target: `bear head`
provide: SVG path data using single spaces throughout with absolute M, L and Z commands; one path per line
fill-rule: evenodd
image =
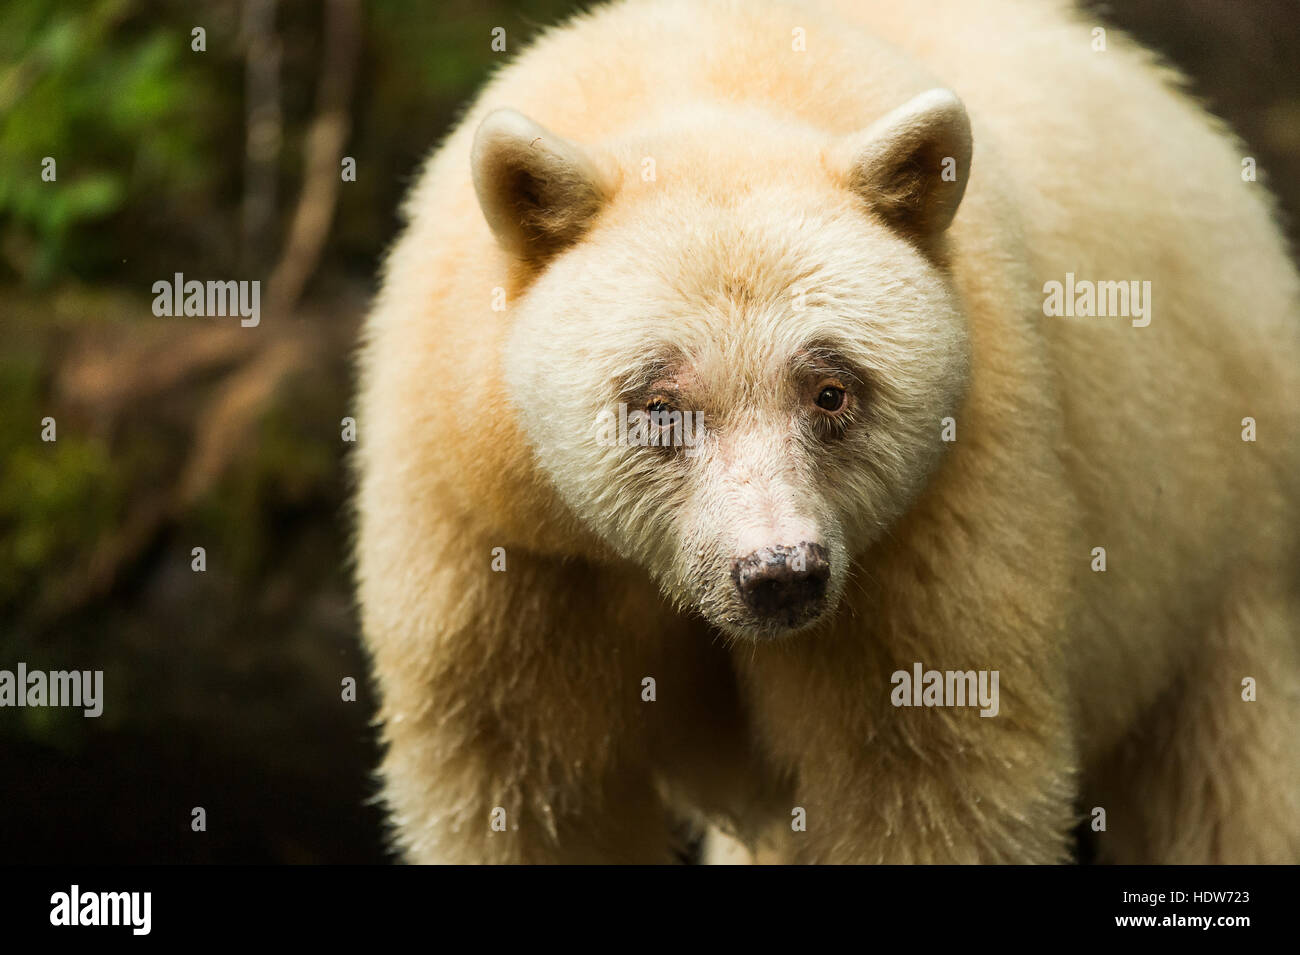
M 963 196 L 971 159 L 971 132 L 965 109 L 951 91 L 931 89 L 854 134 L 836 135 L 734 106 L 680 109 L 647 132 L 581 147 L 509 109 L 489 113 L 478 128 L 470 163 L 480 207 L 501 248 L 528 277 L 510 311 L 511 329 L 502 359 L 514 413 L 540 468 L 576 517 L 620 555 L 642 566 L 679 608 L 693 610 L 731 637 L 770 638 L 804 629 L 835 610 L 863 554 L 897 522 L 932 477 L 943 452 L 943 418 L 956 414 L 970 378 L 967 320 L 951 282 L 945 233 Z

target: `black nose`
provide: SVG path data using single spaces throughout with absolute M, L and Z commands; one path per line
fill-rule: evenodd
M 761 549 L 734 562 L 732 573 L 741 597 L 746 606 L 758 616 L 792 625 L 812 615 L 825 597 L 830 569 L 825 548 L 820 544 L 804 542 L 796 546 L 775 546 Z

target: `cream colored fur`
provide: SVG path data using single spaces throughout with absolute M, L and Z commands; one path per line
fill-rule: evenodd
M 1242 148 L 1179 90 L 1175 77 L 1115 30 L 1094 53 L 1091 21 L 1046 0 L 849 0 L 829 3 L 616 2 L 548 33 L 496 76 L 429 163 L 406 206 L 410 223 L 389 256 L 361 355 L 357 581 L 387 750 L 381 773 L 396 846 L 413 862 L 670 861 L 682 820 L 727 832 L 714 846 L 746 845 L 763 860 L 825 862 L 1061 862 L 1071 858 L 1073 826 L 1104 807 L 1099 858 L 1125 862 L 1300 862 L 1300 617 L 1296 528 L 1300 499 L 1300 314 L 1296 279 L 1261 184 L 1241 181 Z M 913 234 L 888 218 L 874 164 L 907 134 L 881 119 L 933 89 L 953 90 L 969 115 L 974 157 L 950 229 L 939 198 Z M 758 634 L 736 610 L 727 563 L 766 536 L 817 534 L 829 544 L 834 610 L 796 634 Z M 684 462 L 596 446 L 590 432 L 595 414 L 665 353 L 664 371 L 703 408 L 713 430 L 701 456 Z M 868 372 L 844 438 L 819 444 L 809 435 L 791 363 L 809 341 L 830 341 Z M 890 673 L 913 666 L 1000 671 L 1001 712 L 891 706 Z M 1152 282 L 1153 320 L 1045 317 L 1043 284 L 1078 278 Z M 523 129 L 559 173 L 534 197 L 556 214 L 512 221 L 508 198 Z M 486 116 L 504 107 L 502 139 L 474 138 Z M 1106 548 L 1107 572 L 1091 570 L 1093 547 Z M 1241 700 L 1244 677 L 1258 681 L 1258 701 Z M 1257 420 L 1258 441 L 1241 440 L 1244 417 Z M 939 440 L 945 416 L 956 420 L 956 441 Z M 505 548 L 506 572 L 492 571 L 493 548 Z

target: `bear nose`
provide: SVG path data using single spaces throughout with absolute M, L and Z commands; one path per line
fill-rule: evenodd
M 780 619 L 792 624 L 807 616 L 825 597 L 830 571 L 826 550 L 821 544 L 804 542 L 794 546 L 777 545 L 760 549 L 733 562 L 732 574 L 744 604 L 758 616 L 770 619 Z

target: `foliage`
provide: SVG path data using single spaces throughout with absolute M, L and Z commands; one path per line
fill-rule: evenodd
M 67 271 L 93 276 L 120 257 L 118 248 L 102 234 L 82 227 L 103 222 L 129 203 L 146 203 L 163 190 L 183 189 L 214 174 L 198 115 L 206 91 L 186 62 L 180 36 L 162 24 L 147 26 L 128 0 L 98 0 L 69 9 L 40 0 L 8 0 L 0 42 L 0 216 L 4 260 L 30 284 L 48 284 Z M 46 181 L 41 175 L 45 157 L 54 159 L 56 181 Z

